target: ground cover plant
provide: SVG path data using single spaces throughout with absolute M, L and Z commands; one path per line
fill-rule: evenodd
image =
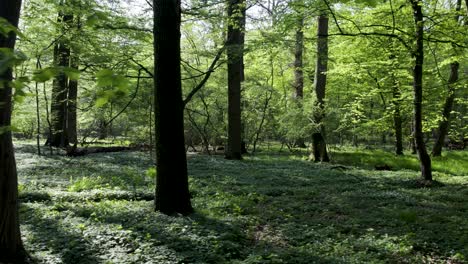
M 96 153 L 81 157 L 67 157 L 62 155 L 36 156 L 33 145 L 17 142 L 16 147 L 19 176 L 21 229 L 26 249 L 38 263 L 465 263 L 468 253 L 468 174 L 435 170 L 435 179 L 438 184 L 431 187 L 421 187 L 415 184 L 418 172 L 409 168 L 392 171 L 375 171 L 370 164 L 358 167 L 342 164 L 310 163 L 302 153 L 263 152 L 245 157 L 243 161 L 224 160 L 222 156 L 194 154 L 188 157 L 189 179 L 194 213 L 185 217 L 179 216 L 172 217 L 153 211 L 154 171 L 153 164 L 147 152 Z M 460 156 L 460 168 L 467 168 L 466 152 L 451 152 L 447 155 Z M 360 152 L 347 149 L 347 159 L 369 159 Z

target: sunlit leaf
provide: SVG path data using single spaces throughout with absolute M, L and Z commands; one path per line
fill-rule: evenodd
M 56 69 L 50 67 L 44 69 L 35 71 L 33 74 L 33 80 L 37 82 L 45 82 L 53 78 L 56 73 Z

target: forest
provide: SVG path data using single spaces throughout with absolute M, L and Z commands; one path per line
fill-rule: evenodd
M 468 263 L 468 63 L 468 0 L 51 0 L 0 0 L 0 264 L 15 263 L 424 263 Z

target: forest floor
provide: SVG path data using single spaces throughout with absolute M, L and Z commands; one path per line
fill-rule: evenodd
M 224 160 L 222 156 L 190 155 L 188 159 L 192 202 L 196 212 L 186 217 L 170 217 L 153 211 L 154 170 L 148 152 L 125 152 L 93 154 L 73 158 L 59 155 L 37 156 L 33 144 L 16 143 L 16 154 L 19 177 L 21 230 L 25 246 L 31 255 L 40 263 L 308 263 L 468 263 L 468 151 L 452 152 L 434 161 L 434 177 L 438 183 L 431 187 L 420 187 L 416 180 L 419 176 L 417 162 L 414 156 L 398 158 L 387 152 L 374 150 L 335 150 L 331 156 L 340 165 L 308 162 L 306 153 L 262 153 L 245 157 L 243 161 Z M 382 163 L 390 165 L 393 171 L 377 171 L 373 167 Z

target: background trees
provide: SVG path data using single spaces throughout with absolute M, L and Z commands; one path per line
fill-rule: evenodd
M 413 75 L 413 45 L 416 39 L 411 2 L 401 0 L 378 4 L 365 2 L 335 4 L 331 2 L 277 1 L 252 3 L 207 1 L 182 2 L 181 45 L 181 81 L 184 113 L 186 149 L 215 153 L 226 152 L 226 157 L 239 158 L 240 139 L 244 140 L 247 148 L 258 152 L 276 142 L 292 150 L 303 142 L 307 147 L 320 146 L 323 151 L 342 145 L 376 147 L 393 150 L 400 156 L 412 143 Z M 68 1 L 61 5 L 53 2 L 29 0 L 25 6 L 24 21 L 19 27 L 32 41 L 19 41 L 19 49 L 30 57 L 15 71 L 19 78 L 30 76 L 39 83 L 37 92 L 28 86 L 23 94 L 17 94 L 18 101 L 13 112 L 13 125 L 18 129 L 15 136 L 30 138 L 39 133 L 43 141 L 51 131 L 66 131 L 55 127 L 55 120 L 57 77 L 68 79 L 68 90 L 79 82 L 78 99 L 67 98 L 68 127 L 73 127 L 72 109 L 76 109 L 77 142 L 84 144 L 106 140 L 153 145 L 155 117 L 153 113 L 152 81 L 154 69 L 152 58 L 152 8 L 147 2 L 135 2 L 132 11 L 122 2 L 106 3 L 87 0 L 86 5 Z M 443 4 L 432 1 L 422 1 L 421 10 L 425 15 L 422 42 L 425 56 L 421 82 L 423 86 L 421 126 L 416 129 L 435 156 L 440 146 L 463 147 L 467 132 L 466 113 L 466 78 L 464 74 L 466 49 L 464 32 L 465 2 L 454 1 Z M 62 42 L 70 47 L 70 56 L 62 67 L 54 64 L 54 48 Z M 319 70 L 325 51 L 315 52 L 317 45 L 326 39 L 328 44 L 328 62 L 326 70 Z M 328 17 L 328 33 L 316 35 L 320 26 L 316 16 Z M 69 24 L 57 21 L 57 14 L 74 15 Z M 330 146 L 313 141 L 324 126 L 328 132 L 320 135 Z M 38 116 L 43 127 L 37 127 L 37 116 L 29 114 L 38 99 Z M 301 81 L 303 85 L 301 104 L 291 94 L 301 94 Z M 319 85 L 326 78 L 326 98 Z M 225 6 L 230 3 L 232 8 L 228 16 Z M 441 139 L 446 128 L 448 139 Z M 318 160 L 328 160 L 317 153 Z

